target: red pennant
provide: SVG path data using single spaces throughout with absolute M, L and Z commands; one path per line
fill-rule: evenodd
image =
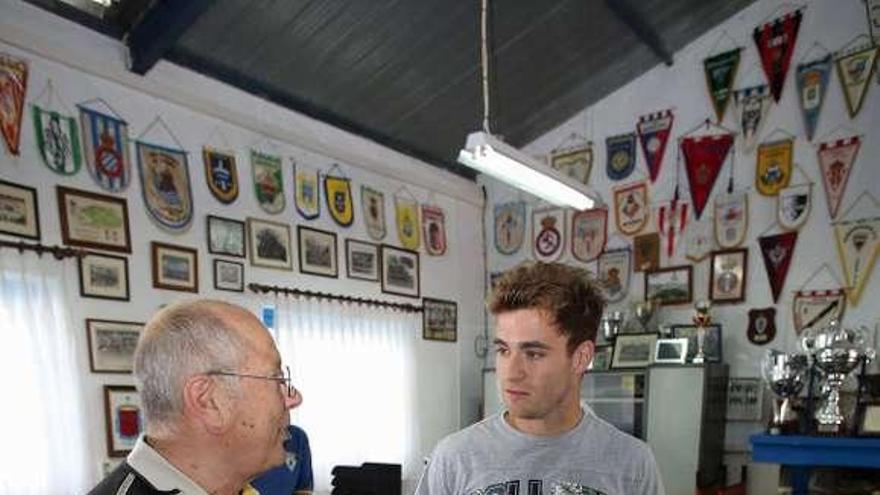
M 691 196 L 698 221 L 707 202 L 714 184 L 727 155 L 733 143 L 733 134 L 719 134 L 717 135 L 690 137 L 682 139 L 681 148 L 683 154 L 690 187 Z
M 756 28 L 753 33 L 753 37 L 762 60 L 762 65 L 775 101 L 779 102 L 795 45 L 802 18 L 802 12 L 798 10 Z
M 797 239 L 797 231 L 793 231 L 786 233 L 758 238 L 765 266 L 772 291 L 774 304 L 776 303 L 783 287 L 785 282 Z
M 637 130 L 645 158 L 646 163 L 649 170 L 651 181 L 655 182 L 659 173 L 665 150 L 672 126 L 674 118 L 670 109 L 665 111 L 650 115 L 641 116 L 637 126 Z
M 661 205 L 658 211 L 658 232 L 666 241 L 667 258 L 672 258 L 675 247 L 676 237 L 680 237 L 684 231 L 687 223 L 687 217 L 688 205 L 680 200 L 676 195 L 670 203 Z

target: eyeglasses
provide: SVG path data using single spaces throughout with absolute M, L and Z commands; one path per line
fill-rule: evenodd
M 209 371 L 204 374 L 209 375 L 228 376 L 235 377 L 248 378 L 277 381 L 290 399 L 296 397 L 299 393 L 298 391 L 292 383 L 289 366 L 285 366 L 283 371 L 276 375 L 269 375 L 269 376 L 232 372 L 219 370 Z

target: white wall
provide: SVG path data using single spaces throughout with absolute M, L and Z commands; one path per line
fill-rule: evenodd
M 734 89 L 765 82 L 759 56 L 751 37 L 753 28 L 783 13 L 777 0 L 760 0 L 674 54 L 674 66 L 656 65 L 643 75 L 575 115 L 570 120 L 524 147 L 530 155 L 546 155 L 575 132 L 594 140 L 594 162 L 590 183 L 609 204 L 613 201 L 612 185 L 605 172 L 605 137 L 634 131 L 640 115 L 673 108 L 675 121 L 657 182 L 650 186 L 651 201 L 671 200 L 675 182 L 676 138 L 713 114 L 703 72 L 703 58 L 735 45 L 721 34 L 726 32 L 743 50 Z M 833 242 L 833 234 L 813 143 L 807 142 L 797 98 L 793 71 L 815 42 L 835 51 L 859 33 L 867 33 L 864 3 L 859 0 L 807 0 L 803 21 L 780 102 L 771 109 L 762 136 L 779 127 L 797 136 L 794 159 L 814 181 L 813 208 L 805 225 L 801 228 L 787 280 L 777 305 L 777 338 L 767 346 L 794 352 L 796 341 L 791 321 L 792 295 L 823 262 L 829 264 L 842 282 L 843 274 Z M 755 153 L 746 153 L 738 137 L 736 145 L 736 185 L 749 188 L 750 216 L 747 243 L 749 250 L 747 292 L 744 303 L 713 307 L 714 317 L 723 324 L 723 352 L 732 376 L 759 377 L 759 360 L 766 347 L 751 345 L 746 336 L 747 310 L 774 305 L 756 238 L 775 220 L 776 197 L 760 196 L 754 189 Z M 843 123 L 864 135 L 861 149 L 839 212 L 844 212 L 862 191 L 868 191 L 880 200 L 880 170 L 876 161 L 880 153 L 880 88 L 872 81 L 863 108 L 854 120 L 849 118 L 835 68 L 815 136 L 819 138 Z M 498 272 L 532 257 L 529 241 L 531 207 L 528 213 L 527 238 L 523 248 L 513 256 L 500 255 L 493 246 L 492 204 L 516 198 L 517 194 L 496 181 L 480 178 L 489 191 L 486 213 L 487 272 Z M 846 308 L 845 325 L 865 324 L 873 329 L 879 315 L 874 304 L 880 297 L 880 279 L 876 267 L 858 306 Z M 727 444 L 731 450 L 745 449 L 747 433 L 761 427 L 756 424 L 729 424 Z M 709 259 L 694 264 L 694 298 L 708 298 Z M 632 302 L 644 300 L 642 273 L 634 273 L 629 297 L 611 309 L 628 310 Z M 660 312 L 661 321 L 688 323 L 691 315 L 689 306 L 667 307 Z M 725 187 L 730 165 L 724 165 L 703 216 L 711 216 L 711 200 Z M 661 266 L 688 264 L 680 244 L 671 260 L 661 254 Z M 636 180 L 639 172 L 648 177 L 640 143 L 637 152 L 637 170 L 629 180 Z M 738 129 L 730 106 L 722 123 L 729 128 Z M 853 214 L 878 215 L 878 208 L 861 208 Z M 573 259 L 567 246 L 562 260 L 577 265 L 584 265 Z M 613 208 L 609 214 L 609 238 L 615 233 Z M 689 199 L 683 169 L 682 173 L 683 194 Z M 834 283 L 827 277 L 819 277 L 814 283 Z M 655 231 L 654 219 L 642 233 Z M 814 50 L 807 60 L 823 55 Z M 619 238 L 608 245 L 620 247 Z M 585 266 L 595 271 L 595 262 Z M 825 288 L 812 284 L 807 288 Z
M 128 200 L 133 252 L 129 257 L 131 301 L 127 303 L 78 297 L 77 277 L 71 279 L 80 364 L 76 372 L 84 374 L 86 403 L 90 404 L 89 445 L 96 479 L 100 462 L 105 456 L 102 386 L 106 384 L 133 384 L 131 376 L 90 374 L 83 326 L 86 317 L 146 321 L 159 305 L 193 295 L 152 288 L 148 245 L 154 240 L 198 248 L 201 296 L 224 298 L 256 310 L 261 305 L 258 296 L 213 291 L 212 259 L 205 245 L 205 216 L 211 214 L 242 220 L 251 216 L 290 224 L 295 242 L 295 225 L 304 224 L 338 233 L 340 279 L 330 279 L 245 265 L 246 282 L 286 285 L 312 290 L 420 304 L 416 300 L 382 294 L 379 284 L 345 278 L 344 238 L 369 240 L 360 215 L 360 184 L 367 184 L 385 193 L 388 234 L 384 242 L 398 246 L 393 213 L 393 194 L 405 185 L 419 201 L 435 202 L 445 210 L 449 248 L 443 257 L 432 257 L 421 251 L 421 295 L 458 301 L 459 314 L 457 344 L 419 341 L 417 353 L 420 409 L 427 412 L 420 419 L 420 453 L 426 455 L 439 438 L 477 419 L 480 397 L 480 365 L 473 351 L 473 338 L 484 330 L 482 276 L 484 269 L 481 228 L 482 196 L 475 184 L 367 140 L 342 131 L 171 64 L 160 62 L 145 78 L 126 72 L 122 44 L 19 1 L 0 0 L 0 51 L 26 59 L 29 65 L 28 103 L 51 81 L 70 113 L 75 112 L 75 104 L 101 96 L 128 122 L 132 140 L 160 115 L 189 154 L 189 168 L 195 207 L 194 221 L 186 232 L 172 235 L 150 220 L 144 207 L 136 171 L 130 187 L 120 195 Z M 347 229 L 334 225 L 323 204 L 321 219 L 304 222 L 294 209 L 292 191 L 292 169 L 285 158 L 284 176 L 287 207 L 280 215 L 268 215 L 259 208 L 254 197 L 248 157 L 251 145 L 326 170 L 336 162 L 352 180 L 356 223 Z M 37 153 L 30 113 L 24 115 L 19 157 L 0 151 L 0 178 L 37 187 L 43 244 L 62 244 L 54 189 L 57 184 L 101 192 L 84 168 L 74 177 L 57 176 L 44 166 Z M 241 194 L 233 205 L 222 205 L 207 191 L 200 149 L 205 144 L 236 150 Z M 161 144 L 173 144 L 169 137 L 154 129 L 144 139 Z M 65 267 L 75 266 L 75 260 L 66 260 Z

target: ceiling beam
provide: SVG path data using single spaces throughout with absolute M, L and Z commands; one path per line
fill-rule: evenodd
M 665 44 L 657 32 L 630 3 L 630 0 L 605 0 L 606 6 L 614 13 L 616 17 L 628 27 L 639 39 L 646 46 L 661 60 L 668 66 L 673 66 L 673 58 Z
M 129 70 L 140 75 L 145 75 L 176 43 L 179 38 L 205 10 L 213 4 L 213 0 L 166 0 L 156 2 L 143 15 L 127 34 L 124 40 L 128 48 L 128 58 Z

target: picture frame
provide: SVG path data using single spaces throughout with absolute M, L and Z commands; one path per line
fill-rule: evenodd
M 351 239 L 346 239 L 345 243 L 346 247 L 346 270 L 348 278 L 379 282 L 380 278 L 379 259 L 379 244 Z
M 615 340 L 611 369 L 630 368 L 643 368 L 653 364 L 654 352 L 658 337 L 658 333 L 641 333 L 637 334 L 619 334 Z
M 693 298 L 693 281 L 692 266 L 687 265 L 669 267 L 646 271 L 644 281 L 645 300 L 657 300 L 660 305 L 667 305 L 686 304 L 691 302 Z
M 760 378 L 738 378 L 732 377 L 728 379 L 727 396 L 727 410 L 726 419 L 729 421 L 742 421 L 759 422 L 762 418 L 763 406 L 764 384 Z
M 880 436 L 880 399 L 873 399 L 867 401 L 860 405 L 859 417 L 857 427 L 857 435 L 865 437 L 875 437 Z
M 383 293 L 392 294 L 415 298 L 420 296 L 420 268 L 418 252 L 383 244 L 380 250 L 382 272 L 381 277 L 381 289 Z
M 721 304 L 728 303 L 738 303 L 744 301 L 748 270 L 747 272 L 748 248 L 713 251 L 711 257 L 711 271 L 709 285 L 709 298 L 712 302 Z
M 93 252 L 89 252 L 78 258 L 78 264 L 80 291 L 81 297 L 126 301 L 130 301 L 130 287 L 128 261 L 126 257 Z
M 122 198 L 60 186 L 56 186 L 57 197 L 61 227 L 62 241 L 66 245 L 127 253 L 131 253 L 131 243 L 127 202 Z
M 423 340 L 430 340 L 450 342 L 457 342 L 457 303 L 453 301 L 444 300 L 425 297 L 423 300 Z
M 644 234 L 634 236 L 633 241 L 633 252 L 634 256 L 633 265 L 634 271 L 639 272 L 648 272 L 660 268 L 660 238 L 658 233 L 653 233 Z
M 710 324 L 705 328 L 704 343 L 705 362 L 723 362 L 721 324 Z M 685 338 L 689 339 L 687 351 L 687 363 L 692 363 L 698 348 L 697 335 L 697 329 L 696 325 L 690 324 L 675 324 L 670 326 L 673 338 Z
M 251 266 L 291 271 L 293 267 L 292 247 L 289 225 L 281 223 L 249 217 L 246 222 L 248 233 L 248 247 Z
M 135 348 L 146 323 L 86 318 L 85 323 L 89 353 L 90 370 L 94 373 L 110 373 L 127 374 L 132 372 Z
M 301 273 L 332 278 L 338 278 L 338 262 L 337 239 L 336 233 L 305 226 L 300 224 L 297 229 L 299 260 L 299 269 Z
M 588 368 L 589 370 L 596 371 L 605 371 L 610 370 L 614 351 L 614 344 L 602 344 L 597 346 L 596 344 L 593 358 Z
M 169 244 L 153 241 L 151 247 L 153 287 L 163 289 L 198 293 L 198 254 L 196 249 L 183 246 Z
M 246 258 L 246 250 L 245 223 L 241 221 L 219 216 L 208 215 L 206 219 L 208 250 L 210 254 L 222 255 L 242 258 Z
M 244 292 L 244 263 L 220 259 L 214 259 L 213 263 L 214 283 L 214 289 L 235 292 Z
M 36 189 L 26 185 L 0 180 L 0 234 L 10 235 L 18 237 L 40 241 L 41 237 L 39 217 L 39 208 Z
M 654 364 L 684 364 L 687 358 L 688 338 L 661 338 L 656 341 L 654 356 Z
M 104 400 L 107 452 L 109 457 L 119 457 L 126 456 L 133 448 L 139 435 L 143 432 L 144 424 L 143 410 L 140 396 L 134 386 L 114 385 L 104 385 Z

